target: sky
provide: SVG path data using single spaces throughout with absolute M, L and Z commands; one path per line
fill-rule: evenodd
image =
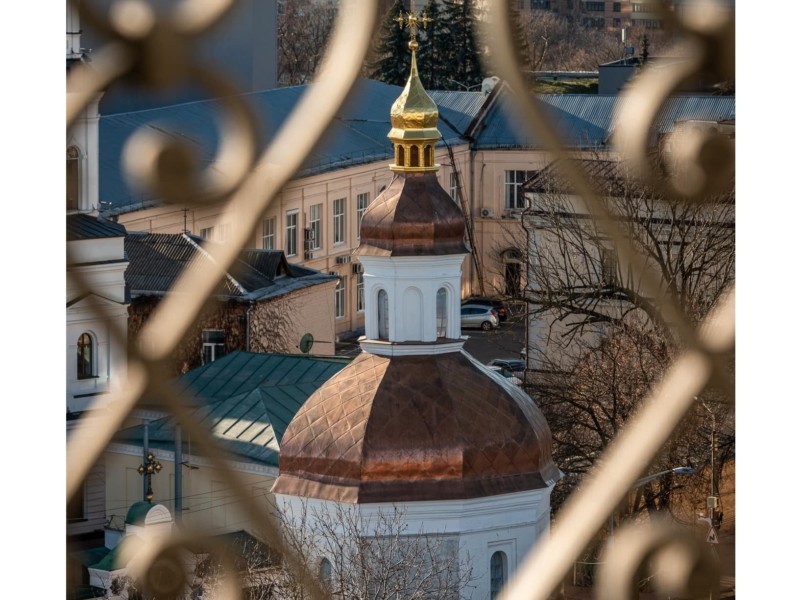
M 14 540 L 14 555 L 27 557 L 21 567 L 14 558 L 3 560 L 4 588 L 29 592 L 45 570 L 49 582 L 63 581 L 65 527 L 62 494 L 65 484 L 64 374 L 64 145 L 64 18 L 62 2 L 16 2 L 7 9 L 6 50 L 2 104 L 6 137 L 0 147 L 6 191 L 3 198 L 8 222 L 2 241 L 4 292 L 1 299 L 10 346 L 5 349 L 6 407 L 3 513 L 10 522 L 6 540 Z M 793 136 L 797 134 L 797 95 L 793 88 L 797 32 L 787 28 L 800 22 L 800 9 L 792 3 L 782 4 L 778 16 L 769 4 L 739 2 L 737 14 L 737 364 L 737 585 L 743 597 L 782 597 L 782 580 L 767 580 L 759 563 L 769 558 L 771 573 L 792 574 L 796 568 L 788 553 L 776 551 L 798 529 L 791 518 L 778 520 L 767 515 L 786 515 L 791 504 L 787 457 L 793 457 L 798 398 L 791 386 L 800 355 L 793 343 L 800 333 L 791 312 L 800 268 L 796 265 L 800 198 L 793 175 L 800 166 Z

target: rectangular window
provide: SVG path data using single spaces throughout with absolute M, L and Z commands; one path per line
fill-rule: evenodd
M 286 213 L 286 231 L 284 249 L 287 257 L 297 255 L 297 242 L 298 212 Z
M 614 249 L 604 248 L 600 248 L 600 257 L 601 277 L 603 285 L 611 286 L 617 284 L 618 260 L 617 254 Z
M 322 207 L 321 203 L 310 206 L 310 215 L 309 222 L 312 235 L 310 246 L 312 250 L 320 249 L 322 245 L 322 223 L 321 219 Z
M 333 244 L 340 244 L 345 242 L 346 232 L 345 198 L 335 199 L 333 203 L 333 227 L 334 231 L 333 236 Z
M 364 301 L 364 282 L 363 269 L 360 264 L 357 264 L 358 269 L 356 273 L 357 285 L 356 292 L 357 290 L 357 311 L 361 312 L 365 310 Z
M 363 193 L 357 195 L 357 233 L 360 238 L 360 228 L 364 213 L 369 204 L 369 193 Z
M 276 216 L 262 220 L 262 248 L 265 249 L 271 250 L 276 248 Z
M 225 330 L 203 330 L 202 335 L 202 360 L 203 364 L 207 364 L 225 356 Z
M 214 226 L 206 228 L 202 228 L 200 231 L 200 237 L 205 240 L 214 240 Z
M 530 8 L 533 10 L 550 10 L 551 6 L 550 0 L 530 0 Z
M 86 498 L 85 489 L 86 483 L 84 481 L 67 504 L 67 521 L 75 521 L 84 520 L 86 516 L 85 499 Z
M 524 195 L 519 187 L 536 172 L 533 171 L 519 170 L 505 171 L 505 209 L 521 209 L 525 208 Z
M 450 174 L 450 195 L 454 202 L 458 202 L 458 175 L 455 171 Z
M 605 9 L 604 2 L 586 2 L 585 5 L 587 11 L 592 12 L 604 12 Z
M 613 27 L 621 27 L 621 19 L 619 18 L 614 18 L 613 17 L 612 22 Z
M 340 277 L 335 288 L 335 318 L 341 318 L 345 316 L 346 298 L 345 289 L 346 291 L 345 283 L 346 277 Z
M 230 229 L 230 223 L 224 223 L 219 225 L 218 224 L 215 241 L 224 242 L 228 240 Z
M 612 12 L 617 13 L 621 12 L 621 2 L 614 2 L 612 5 Z

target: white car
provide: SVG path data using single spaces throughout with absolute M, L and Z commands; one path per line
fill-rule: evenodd
M 499 326 L 499 319 L 495 310 L 491 307 L 476 305 L 465 305 L 461 307 L 461 328 L 479 328 L 485 331 L 491 330 Z

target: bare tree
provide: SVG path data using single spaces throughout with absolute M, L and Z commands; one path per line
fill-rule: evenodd
M 338 506 L 332 510 L 310 508 L 304 502 L 297 514 L 284 509 L 280 519 L 287 544 L 319 576 L 334 598 L 374 600 L 401 598 L 412 600 L 420 599 L 443 600 L 457 599 L 473 580 L 472 570 L 468 561 L 460 559 L 457 539 L 451 535 L 437 535 L 410 531 L 403 509 L 379 510 L 373 517 L 364 516 L 359 506 L 347 507 Z M 283 568 L 276 576 L 275 584 L 280 597 L 296 600 L 308 598 L 295 574 Z
M 333 3 L 310 0 L 282 0 L 279 5 L 278 26 L 278 81 L 280 85 L 301 85 L 311 81 L 322 60 L 338 7 Z
M 567 476 L 553 491 L 554 512 L 573 487 L 589 472 L 639 408 L 639 403 L 662 377 L 667 366 L 682 349 L 670 323 L 660 317 L 664 298 L 670 296 L 694 324 L 708 313 L 735 277 L 735 209 L 733 192 L 698 203 L 670 200 L 633 182 L 618 162 L 593 158 L 577 163 L 589 174 L 601 198 L 632 246 L 656 272 L 661 286 L 655 295 L 644 294 L 640 277 L 620 265 L 613 241 L 597 224 L 570 185 L 559 164 L 551 164 L 523 185 L 529 205 L 523 212 L 520 227 L 510 229 L 496 249 L 507 254 L 511 246 L 528 258 L 527 278 L 517 298 L 529 304 L 528 381 L 533 395 L 548 421 L 554 438 L 554 459 Z M 679 466 L 691 466 L 704 474 L 674 482 L 670 472 L 640 489 L 626 510 L 632 512 L 670 509 L 675 485 L 694 485 L 698 494 L 708 493 L 712 446 L 715 450 L 714 475 L 718 481 L 725 463 L 734 457 L 735 441 L 732 406 L 713 390 L 706 391 L 652 466 L 653 473 Z

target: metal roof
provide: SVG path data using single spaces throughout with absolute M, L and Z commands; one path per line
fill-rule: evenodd
M 148 295 L 162 296 L 172 288 L 180 275 L 188 268 L 205 270 L 216 268 L 210 256 L 201 250 L 203 245 L 214 243 L 190 234 L 156 234 L 145 232 L 129 232 L 125 240 L 125 250 L 129 260 L 124 279 L 133 297 Z M 216 295 L 246 301 L 273 298 L 294 290 L 333 281 L 335 277 L 308 268 L 292 266 L 286 260 L 282 250 L 247 249 L 242 250 L 217 289 Z
M 124 226 L 107 220 L 103 218 L 83 213 L 75 213 L 66 215 L 66 225 L 67 241 L 74 241 L 88 239 L 98 239 L 118 237 L 123 237 L 126 233 Z
M 589 148 L 606 146 L 617 122 L 626 117 L 626 107 L 620 95 L 564 94 L 544 94 L 535 96 L 547 117 L 560 133 L 565 145 L 570 148 Z M 475 147 L 479 149 L 510 148 L 546 149 L 538 135 L 520 126 L 520 121 L 507 94 L 500 97 L 495 105 L 489 110 L 475 133 Z M 658 134 L 671 132 L 676 122 L 695 119 L 721 121 L 735 119 L 735 96 L 684 95 L 668 98 L 655 122 L 653 130 L 653 142 Z
M 199 406 L 193 410 L 193 415 L 226 449 L 242 459 L 277 468 L 280 442 L 289 423 L 309 396 L 349 363 L 350 359 L 339 357 L 321 357 L 298 355 L 264 354 L 238 351 L 180 376 L 175 382 L 177 388 L 187 393 Z M 174 420 L 169 417 L 150 422 L 148 430 L 150 447 L 170 451 L 174 451 Z M 119 431 L 114 441 L 142 445 L 142 425 Z M 184 435 L 184 453 L 202 454 L 197 447 L 189 448 L 189 442 Z
M 112 213 L 146 205 L 156 200 L 131 188 L 121 172 L 120 159 L 125 142 L 139 128 L 152 127 L 188 142 L 197 149 L 201 165 L 212 161 L 218 140 L 217 119 L 222 115 L 220 100 L 206 100 L 146 110 L 102 116 L 99 124 L 100 136 L 100 200 L 110 203 Z M 389 118 L 391 106 L 402 91 L 401 87 L 361 78 L 357 83 L 348 101 L 339 111 L 320 142 L 309 155 L 295 178 L 307 176 L 356 165 L 391 159 L 393 150 L 387 135 L 391 127 Z M 260 120 L 258 133 L 262 142 L 271 140 L 287 118 L 307 87 L 314 84 L 278 88 L 241 95 Z M 465 92 L 436 92 L 437 102 L 441 102 L 439 129 L 445 142 L 452 144 L 461 142 L 463 131 L 452 128 L 468 125 L 483 97 Z

